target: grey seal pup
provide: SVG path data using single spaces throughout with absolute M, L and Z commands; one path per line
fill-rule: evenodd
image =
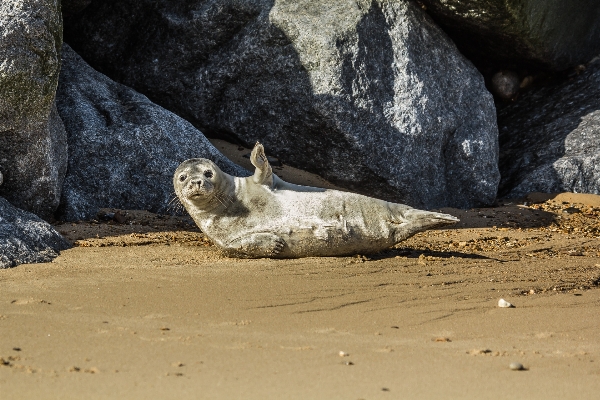
M 251 154 L 251 162 L 256 168 L 254 175 L 247 177 L 235 177 L 221 171 L 213 161 L 205 159 L 189 159 L 180 164 L 174 173 L 173 182 L 176 195 L 200 229 L 229 256 L 247 258 L 289 258 L 319 256 L 337 256 L 372 253 L 388 248 L 421 231 L 458 222 L 457 218 L 447 214 L 417 210 L 408 206 L 389 202 L 353 193 L 291 184 L 282 180 L 273 173 L 261 144 L 257 142 Z

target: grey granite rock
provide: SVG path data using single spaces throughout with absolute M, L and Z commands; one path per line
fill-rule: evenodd
M 561 84 L 532 91 L 523 96 L 514 104 L 500 111 L 499 115 L 501 150 L 500 164 L 502 176 L 500 187 L 500 195 L 508 197 L 519 197 L 531 192 L 555 193 L 567 191 L 571 192 L 600 194 L 600 59 L 589 65 L 581 75 Z
M 234 164 L 217 151 L 202 134 L 190 124 L 163 108 L 154 104 L 144 96 L 127 87 L 112 81 L 86 64 L 66 43 L 63 48 L 63 63 L 57 95 L 57 106 L 68 133 L 69 149 L 69 163 L 64 185 L 59 217 L 66 220 L 76 220 L 94 218 L 99 208 L 106 207 L 129 209 L 146 209 L 153 212 L 163 213 L 168 211 L 169 201 L 173 198 L 172 175 L 179 163 L 189 158 L 208 158 L 214 161 L 225 171 L 232 174 L 246 174 L 245 170 Z
M 57 256 L 61 250 L 69 249 L 70 245 L 52 226 L 35 215 L 12 206 L 8 201 L 0 196 L 0 269 L 13 267 L 25 263 L 32 263 L 49 262 Z
M 497 69 L 518 66 L 530 66 L 555 70 L 561 70 L 589 61 L 600 52 L 600 2 L 595 0 L 424 0 L 418 1 L 426 6 L 428 11 L 453 39 L 464 54 L 479 64 L 496 65 Z
M 59 0 L 1 0 L 0 5 L 0 170 L 4 176 L 4 183 L 0 188 L 0 194 L 13 204 L 46 218 L 50 217 L 58 205 L 67 162 L 66 133 L 54 105 L 54 101 L 60 66 L 60 50 L 62 43 L 62 22 Z
M 66 30 L 67 40 L 91 65 L 120 82 L 130 86 L 201 128 L 207 135 L 238 140 L 250 147 L 257 140 L 285 163 L 310 171 L 353 191 L 422 208 L 446 206 L 466 207 L 493 202 L 499 178 L 496 116 L 493 102 L 478 71 L 462 56 L 443 32 L 412 1 L 316 0 L 211 0 L 196 2 L 180 0 L 119 0 L 110 2 L 92 2 Z

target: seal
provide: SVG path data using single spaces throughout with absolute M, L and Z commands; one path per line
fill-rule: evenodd
M 244 258 L 291 258 L 317 256 L 337 256 L 374 253 L 390 247 L 421 231 L 458 222 L 457 218 L 447 214 L 419 210 L 403 205 L 348 192 L 297 185 L 283 181 L 273 173 L 261 144 L 257 142 L 251 154 L 251 162 L 256 168 L 254 174 L 248 177 L 235 177 L 223 172 L 210 160 L 197 158 L 187 160 L 180 164 L 174 173 L 173 182 L 176 195 L 200 229 L 229 256 Z

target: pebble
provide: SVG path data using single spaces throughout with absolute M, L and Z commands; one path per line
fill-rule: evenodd
M 498 307 L 503 308 L 514 308 L 515 306 L 509 302 L 501 298 L 498 302 Z
M 516 362 L 513 362 L 509 364 L 509 368 L 512 370 L 518 371 L 520 370 L 524 370 L 524 366 L 520 363 Z
M 343 351 L 340 351 L 339 354 L 340 357 L 348 357 L 349 355 L 349 354 Z
M 491 82 L 492 92 L 504 100 L 511 100 L 518 92 L 520 88 L 520 80 L 518 74 L 513 71 L 504 70 L 496 73 L 492 78 Z

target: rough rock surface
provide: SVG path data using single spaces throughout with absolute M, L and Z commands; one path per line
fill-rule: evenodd
M 0 170 L 4 176 L 4 183 L 0 188 L 0 194 L 13 204 L 43 217 L 50 217 L 58 205 L 67 162 L 66 133 L 54 105 L 54 100 L 60 66 L 60 51 L 62 43 L 62 22 L 59 0 L 1 0 L 0 5 Z
M 63 48 L 63 63 L 57 95 L 57 105 L 68 134 L 69 148 L 69 163 L 64 185 L 59 217 L 68 220 L 89 219 L 95 217 L 99 208 L 108 207 L 128 209 L 144 209 L 154 212 L 163 213 L 168 211 L 170 200 L 174 198 L 172 176 L 178 164 L 187 159 L 198 157 L 211 159 L 225 171 L 232 174 L 246 174 L 245 170 L 234 164 L 217 151 L 202 134 L 190 124 L 168 111 L 152 103 L 144 96 L 127 87 L 112 81 L 86 64 L 66 43 Z
M 600 2 L 595 0 L 445 0 L 418 0 L 426 6 L 428 11 L 452 38 L 464 54 L 478 64 L 496 65 L 497 69 L 524 65 L 559 70 L 587 62 L 600 53 Z
M 422 208 L 445 206 L 467 207 L 494 201 L 499 177 L 497 166 L 497 128 L 494 104 L 477 70 L 461 55 L 442 31 L 412 2 L 336 0 L 209 0 L 195 3 L 182 0 L 121 0 L 110 2 L 92 2 L 65 31 L 67 40 L 93 67 L 147 95 L 150 99 L 179 114 L 209 135 L 237 139 L 250 147 L 258 139 L 283 162 L 318 174 L 339 185 L 357 192 Z
M 531 192 L 540 192 L 549 193 L 568 192 L 600 194 L 600 59 L 589 65 L 586 71 L 574 79 L 556 86 L 543 88 L 526 94 L 514 104 L 500 111 L 499 116 L 501 150 L 500 163 L 502 178 L 499 191 L 501 195 L 509 197 L 519 197 Z
M 19 209 L 13 206 L 4 198 L 0 197 L 0 268 L 8 268 L 25 263 L 49 262 L 57 256 L 59 252 L 70 247 L 69 243 L 48 223 L 31 213 Z

